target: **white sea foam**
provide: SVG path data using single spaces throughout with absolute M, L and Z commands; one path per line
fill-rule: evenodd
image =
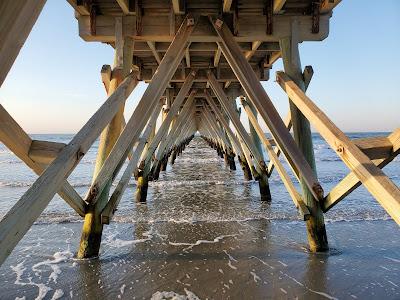
M 196 294 L 191 291 L 190 291 L 185 288 L 184 290 L 186 294 L 187 295 L 182 295 L 172 291 L 164 291 L 162 292 L 158 291 L 152 295 L 151 300 L 196 300 L 200 300 L 200 299 Z
M 191 249 L 196 246 L 203 244 L 208 244 L 217 243 L 222 240 L 229 237 L 234 237 L 239 236 L 236 234 L 233 234 L 229 235 L 222 235 L 217 237 L 212 240 L 198 240 L 194 243 L 180 242 L 173 242 L 169 241 L 169 244 L 175 246 L 189 246 L 185 248 L 182 250 L 185 251 Z

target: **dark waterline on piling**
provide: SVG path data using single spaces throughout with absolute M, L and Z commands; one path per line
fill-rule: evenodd
M 330 255 L 310 255 L 307 251 L 304 223 L 299 221 L 295 208 L 276 173 L 271 177 L 270 183 L 273 200 L 271 205 L 260 202 L 257 182 L 244 182 L 241 170 L 229 171 L 220 157 L 197 137 L 176 160 L 174 166 L 161 173 L 159 181 L 150 183 L 147 206 L 134 204 L 134 184 L 132 180 L 117 212 L 113 224 L 105 228 L 100 260 L 76 261 L 72 257 L 78 246 L 81 227 L 80 219 L 56 196 L 31 230 L 0 269 L 0 299 L 11 299 L 24 296 L 29 299 L 46 294 L 46 299 L 55 296 L 73 297 L 132 298 L 153 298 L 177 294 L 195 298 L 259 298 L 271 297 L 328 298 L 373 297 L 398 298 L 400 290 L 400 262 L 398 229 L 376 201 L 361 187 L 326 215 L 328 236 L 332 250 Z M 0 194 L 3 200 L 0 204 L 0 215 L 4 214 L 26 190 L 36 177 L 1 145 L 0 152 Z M 314 139 L 319 179 L 327 191 L 349 172 L 321 139 L 315 134 Z M 68 180 L 83 195 L 89 186 L 97 149 L 95 145 Z M 397 185 L 400 181 L 398 172 L 400 163 L 397 159 L 384 170 Z M 47 140 L 67 142 L 70 135 L 45 136 Z M 349 134 L 352 139 L 376 134 Z

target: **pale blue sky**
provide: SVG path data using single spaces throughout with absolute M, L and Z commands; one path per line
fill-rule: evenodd
M 310 96 L 343 131 L 391 131 L 400 125 L 400 73 L 400 0 L 384 0 L 378 7 L 377 1 L 353 0 L 344 0 L 335 10 L 332 18 L 329 37 L 324 42 L 304 42 L 300 48 L 303 66 L 312 65 L 314 69 L 314 77 L 308 91 Z M 0 91 L 0 102 L 28 133 L 72 133 L 78 131 L 106 98 L 103 86 L 100 79 L 100 69 L 103 64 L 111 64 L 113 60 L 113 51 L 111 47 L 100 43 L 87 43 L 79 38 L 77 25 L 72 8 L 65 1 L 55 0 L 48 0 L 46 5 Z M 285 116 L 288 105 L 286 96 L 274 81 L 275 71 L 283 69 L 280 59 L 271 71 L 271 81 L 264 85 L 281 114 Z M 132 111 L 144 89 L 142 84 L 127 102 L 126 119 L 130 116 Z

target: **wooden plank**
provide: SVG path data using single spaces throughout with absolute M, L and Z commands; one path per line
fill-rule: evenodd
M 159 54 L 156 49 L 155 44 L 154 42 L 150 41 L 147 42 L 147 43 L 153 54 L 158 64 L 162 63 L 161 62 L 161 58 Z
M 0 6 L 0 86 L 1 86 L 26 40 L 42 10 L 46 0 L 2 0 Z
M 215 53 L 214 57 L 214 61 L 213 63 L 214 67 L 218 67 L 219 61 L 220 61 L 221 53 L 221 49 L 222 48 L 218 47 Z
M 226 13 L 230 12 L 232 3 L 232 0 L 223 0 L 223 12 Z
M 112 73 L 111 66 L 109 65 L 103 65 L 101 71 L 101 78 L 104 85 L 105 89 L 108 95 L 108 93 L 111 80 Z
M 354 172 L 351 172 L 336 185 L 327 195 L 322 203 L 321 207 L 325 213 L 328 211 L 358 187 L 362 184 Z M 388 139 L 392 144 L 392 151 L 385 157 L 372 160 L 375 165 L 381 169 L 392 161 L 400 152 L 400 129 L 396 129 L 391 135 L 389 135 Z
M 271 161 L 273 161 L 276 166 L 278 172 L 288 192 L 295 204 L 300 214 L 305 221 L 309 219 L 310 213 L 307 207 L 302 200 L 300 195 L 293 184 L 289 176 L 280 161 L 268 139 L 266 137 L 262 129 L 258 123 L 256 117 L 250 108 L 248 103 L 241 97 L 241 102 L 245 110 L 250 121 L 262 142 L 269 156 Z
M 1 265 L 19 241 L 25 234 L 41 213 L 46 207 L 57 191 L 63 184 L 65 180 L 88 150 L 99 135 L 102 130 L 111 120 L 119 108 L 121 103 L 127 98 L 133 76 L 129 76 L 120 86 L 106 101 L 89 120 L 75 136 L 71 141 L 60 153 L 57 157 L 46 169 L 35 182 L 9 211 L 0 222 L 0 263 Z
M 188 44 L 189 37 L 194 27 L 193 19 L 188 16 L 184 20 L 167 52 L 164 56 L 152 80 L 135 109 L 132 115 L 118 139 L 116 143 L 101 169 L 92 184 L 87 199 L 88 203 L 95 203 L 100 195 L 107 181 L 111 179 L 117 167 L 128 154 L 127 150 L 131 148 L 139 136 L 155 108 L 157 103 L 164 92 L 170 79 L 176 70 L 183 57 L 186 48 Z
M 290 24 L 290 20 L 294 17 L 283 15 L 274 15 L 273 20 L 273 34 L 269 35 L 265 33 L 266 23 L 266 18 L 262 14 L 253 16 L 241 16 L 238 18 L 237 25 L 240 29 L 234 39 L 238 42 L 251 42 L 255 41 L 270 42 L 277 42 L 281 38 L 289 35 L 291 31 Z M 123 16 L 123 22 L 124 34 L 138 41 L 170 42 L 174 39 L 170 34 L 170 19 L 168 16 L 156 18 L 152 15 L 142 15 L 142 31 L 139 35 L 135 30 L 136 16 Z M 86 41 L 115 42 L 114 17 L 98 15 L 96 18 L 96 34 L 91 34 L 90 27 L 90 20 L 88 16 L 78 16 L 79 30 L 79 35 Z M 310 29 L 312 25 L 312 21 L 310 16 L 296 16 L 299 22 L 299 35 L 300 41 L 320 41 L 325 39 L 329 33 L 329 24 L 330 14 L 320 15 L 320 29 L 318 34 L 312 34 Z M 199 23 L 189 40 L 191 42 L 218 42 L 220 39 L 209 25 L 207 18 L 200 18 Z
M 172 5 L 174 13 L 177 15 L 181 14 L 180 4 L 180 0 L 170 0 L 172 1 Z
M 273 12 L 274 14 L 278 14 L 282 9 L 286 2 L 286 0 L 274 0 L 273 3 Z
M 116 0 L 116 1 L 125 15 L 131 14 L 133 13 L 130 9 L 129 0 Z
M 148 141 L 150 134 L 156 126 L 156 123 L 162 104 L 163 103 L 159 102 L 159 106 L 153 113 L 134 152 L 133 151 L 132 157 L 125 170 L 122 176 L 105 207 L 104 208 L 101 213 L 102 224 L 109 224 L 116 210 L 119 203 L 132 175 L 137 167 L 140 157 Z
M 289 97 L 297 107 L 318 131 L 321 135 L 338 155 L 342 160 L 355 174 L 369 191 L 396 222 L 400 225 L 400 191 L 398 187 L 347 137 L 299 88 L 284 72 L 277 72 L 277 80 L 281 87 L 285 90 Z
M 38 175 L 42 174 L 45 168 L 45 166 L 34 161 L 29 155 L 31 149 L 32 141 L 28 135 L 8 113 L 1 104 L 0 106 L 0 141 L 30 168 Z M 80 196 L 68 182 L 65 179 L 62 185 L 58 192 L 61 197 L 81 216 L 84 216 L 86 204 Z
M 185 55 L 186 67 L 189 68 L 191 67 L 190 58 L 189 46 L 188 46 L 185 51 Z
M 374 159 L 387 158 L 392 153 L 393 145 L 388 137 L 372 137 L 366 138 L 355 139 L 351 141 L 366 155 L 372 160 Z
M 31 146 L 30 146 L 28 155 L 31 159 L 37 163 L 42 164 L 48 165 L 49 164 L 56 158 L 61 151 L 66 145 L 67 144 L 47 141 L 33 140 L 32 141 Z
M 316 199 L 323 199 L 323 190 L 310 166 L 303 155 L 300 151 L 279 115 L 276 109 L 266 93 L 260 82 L 235 41 L 228 27 L 220 20 L 215 21 L 211 20 L 215 30 L 221 39 L 220 46 L 225 57 L 234 71 L 249 99 L 256 108 L 264 120 L 276 142 L 284 153 L 288 160 L 297 167 L 303 178 Z

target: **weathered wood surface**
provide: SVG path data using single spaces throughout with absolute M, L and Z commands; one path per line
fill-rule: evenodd
M 120 105 L 128 96 L 128 92 L 133 81 L 132 76 L 128 76 L 120 86 L 105 102 L 74 137 L 68 145 L 66 145 L 57 157 L 46 169 L 35 182 L 9 211 L 0 222 L 0 263 L 1 265 L 19 241 L 29 229 L 41 213 L 46 207 L 57 191 L 63 184 L 69 175 L 91 146 L 105 126 L 109 123 L 117 111 Z
M 400 190 L 353 142 L 311 101 L 287 75 L 282 72 L 277 72 L 277 81 L 286 92 L 290 98 L 321 135 L 349 168 L 357 176 L 367 189 L 375 198 L 395 221 L 400 225 Z

